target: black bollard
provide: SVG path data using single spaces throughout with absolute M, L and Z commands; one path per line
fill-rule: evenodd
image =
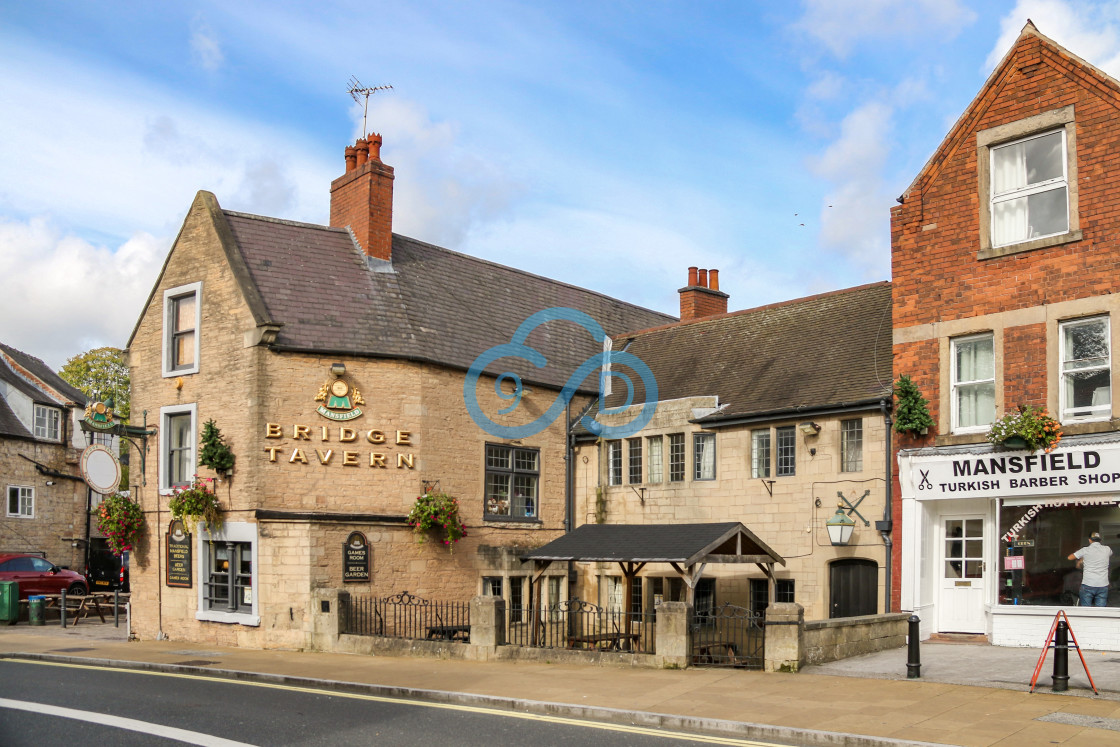
M 1054 649 L 1053 682 L 1052 688 L 1053 692 L 1063 692 L 1068 690 L 1068 643 L 1069 639 L 1068 624 L 1062 620 L 1058 622 L 1053 645 Z
M 65 590 L 61 590 L 60 595 L 60 624 L 62 628 L 67 628 L 67 595 Z
M 908 619 L 909 626 L 908 631 L 908 651 L 907 674 L 907 678 L 920 678 L 921 674 L 920 672 L 921 668 L 919 643 L 920 635 L 919 627 L 920 625 L 920 618 L 916 615 L 911 615 Z

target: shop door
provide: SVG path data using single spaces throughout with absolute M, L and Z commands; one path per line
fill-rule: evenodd
M 942 517 L 941 527 L 942 531 L 938 632 L 986 633 L 985 607 L 985 589 L 984 520 L 982 516 Z

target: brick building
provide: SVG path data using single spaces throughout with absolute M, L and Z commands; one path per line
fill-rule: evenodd
M 85 395 L 64 381 L 41 360 L 0 342 L 0 482 L 5 492 L 5 509 L 0 518 L 0 552 L 38 553 L 52 562 L 81 572 L 85 562 L 85 549 L 89 540 L 87 517 L 88 488 L 80 476 L 79 457 L 88 443 L 78 424 L 86 405 Z
M 760 565 L 710 564 L 695 587 L 694 606 L 701 612 L 727 602 L 759 612 L 771 601 L 799 603 L 809 620 L 872 614 L 887 610 L 889 544 L 882 530 L 888 493 L 889 432 L 886 417 L 891 400 L 890 327 L 891 285 L 883 282 L 727 314 L 727 295 L 718 290 L 718 273 L 690 268 L 689 283 L 681 290 L 681 322 L 617 336 L 614 344 L 646 362 L 657 382 L 657 412 L 639 432 L 622 439 L 580 437 L 575 458 L 576 524 L 670 524 L 738 521 L 784 560 L 770 580 Z M 632 587 L 631 609 L 650 611 L 659 600 L 684 600 L 687 593 L 679 576 L 667 563 L 649 563 Z M 579 596 L 619 610 L 626 585 L 616 563 L 585 566 Z M 846 546 L 832 546 L 825 525 L 842 501 L 855 527 Z M 613 415 L 599 414 L 605 424 L 620 424 L 634 417 L 636 408 Z M 618 407 L 621 392 L 606 399 L 608 407 Z M 639 381 L 635 401 L 646 397 Z
M 472 390 L 468 371 L 480 354 L 511 341 L 523 322 L 539 310 L 560 306 L 588 314 L 609 334 L 665 323 L 669 317 L 594 293 L 391 233 L 393 169 L 380 160 L 381 137 L 375 135 L 346 150 L 346 172 L 331 185 L 331 226 L 326 227 L 222 210 L 213 194 L 198 193 L 128 343 L 133 408 L 155 414 L 159 433 L 140 497 L 147 519 L 146 543 L 132 556 L 133 627 L 137 634 L 262 647 L 311 646 L 317 598 L 341 590 L 385 596 L 403 591 L 439 600 L 466 600 L 485 590 L 513 594 L 490 583 L 520 569 L 519 552 L 559 536 L 566 522 L 566 426 L 562 416 L 538 432 L 509 437 L 481 428 L 464 403 L 474 396 L 483 415 L 502 425 L 519 426 L 550 413 L 571 373 L 602 349 L 602 341 L 568 321 L 553 319 L 530 331 L 525 341 L 548 360 L 543 368 L 518 359 L 495 362 Z M 177 543 L 174 573 L 169 573 L 169 501 L 175 487 L 190 483 L 196 473 L 215 482 L 224 515 L 223 527 L 198 528 L 187 544 Z M 431 487 L 458 498 L 469 534 L 450 551 L 436 542 L 419 543 L 405 520 L 418 495 Z M 237 457 L 232 473 L 223 476 L 198 466 L 199 434 L 212 419 Z M 369 577 L 344 580 L 344 548 L 358 532 L 369 547 Z M 577 383 L 576 406 L 593 394 L 598 381 Z
M 1108 649 L 1120 646 L 1120 590 L 1112 590 L 1106 609 L 1077 607 L 1082 573 L 1068 557 L 1099 531 L 1106 543 L 1120 550 L 1120 493 L 1120 439 L 1111 389 L 1112 349 L 1117 338 L 1110 316 L 1120 308 L 1117 277 L 1120 194 L 1115 173 L 1115 145 L 1120 135 L 1120 83 L 1042 35 L 1029 23 L 892 211 L 894 374 L 910 376 L 928 399 L 936 426 L 926 435 L 904 436 L 899 440 L 896 510 L 903 520 L 893 563 L 901 582 L 895 604 L 920 615 L 924 633 L 984 633 L 995 644 L 1041 646 L 1057 609 L 1068 611 L 1081 645 Z M 1023 405 L 1044 407 L 1060 421 L 1065 437 L 1050 454 L 985 440 L 993 421 Z

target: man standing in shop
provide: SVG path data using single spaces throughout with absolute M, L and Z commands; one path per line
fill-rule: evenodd
M 1077 560 L 1077 567 L 1084 569 L 1079 595 L 1081 607 L 1092 606 L 1103 607 L 1107 606 L 1109 579 L 1109 565 L 1112 552 L 1111 548 L 1102 544 L 1099 532 L 1094 532 L 1089 536 L 1090 544 L 1067 556 L 1069 560 Z

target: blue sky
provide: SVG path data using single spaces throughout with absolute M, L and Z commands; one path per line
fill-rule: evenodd
M 212 190 L 225 208 L 317 223 L 327 222 L 330 180 L 343 172 L 343 149 L 359 135 L 362 111 L 345 92 L 350 75 L 369 85 L 393 85 L 370 100 L 369 128 L 384 134 L 383 159 L 396 168 L 395 231 L 675 314 L 688 265 L 717 269 L 733 310 L 889 278 L 889 211 L 1030 17 L 1044 33 L 1112 75 L 1120 74 L 1120 3 L 1031 0 L 979 2 L 960 0 L 807 0 L 803 2 L 256 2 L 0 2 L 0 339 L 59 367 L 70 356 L 100 345 L 123 346 L 196 190 Z

